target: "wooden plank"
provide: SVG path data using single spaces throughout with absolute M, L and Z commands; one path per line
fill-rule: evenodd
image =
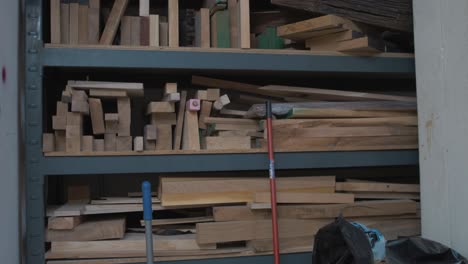
M 147 115 L 157 113 L 170 113 L 175 112 L 175 104 L 171 102 L 150 102 L 150 104 L 148 104 L 147 111 Z
M 305 41 L 305 46 L 313 51 L 318 51 L 325 50 L 332 51 L 336 49 L 340 41 L 344 41 L 364 36 L 364 33 L 358 32 L 351 30 L 347 30 L 340 32 L 326 35 L 309 39 Z
M 126 222 L 125 217 L 106 217 L 100 219 L 92 220 L 88 220 L 78 225 L 71 230 L 47 230 L 46 237 L 47 242 L 54 241 L 52 242 L 61 241 L 91 241 L 95 240 L 116 239 L 120 239 L 124 237 L 125 233 Z
M 219 131 L 223 130 L 234 131 L 244 131 L 242 130 L 251 131 L 258 131 L 259 129 L 258 125 L 250 124 L 215 124 L 214 127 L 215 130 Z
M 230 149 L 234 150 L 239 149 L 251 149 L 251 137 L 249 136 L 232 136 L 230 137 L 206 137 L 206 149 L 212 150 L 212 149 L 216 150 L 221 149 Z
M 280 151 L 324 151 L 367 150 L 404 149 L 418 149 L 418 136 L 385 136 L 383 137 L 340 137 L 318 138 L 283 138 L 274 142 L 275 150 Z
M 414 127 L 378 126 L 372 126 L 370 127 L 323 127 L 301 128 L 284 128 L 280 130 L 276 129 L 273 133 L 274 138 L 280 138 L 280 139 L 289 137 L 304 138 L 316 138 L 339 137 L 347 137 L 380 136 L 418 136 L 418 128 Z
M 66 116 L 52 116 L 52 126 L 53 130 L 65 130 L 66 128 Z
M 107 134 L 107 132 L 104 136 L 104 150 L 107 151 L 116 151 L 116 141 L 117 135 L 115 134 Z
M 81 148 L 83 152 L 92 152 L 93 150 L 93 136 L 82 136 L 81 143 Z
M 81 127 L 77 125 L 67 125 L 66 128 L 65 132 L 66 136 L 66 152 L 75 153 L 80 152 L 81 150 L 81 138 L 82 134 Z
M 77 226 L 83 221 L 83 217 L 81 216 L 69 216 L 65 217 L 49 217 L 48 219 L 48 223 L 47 228 L 51 230 L 71 230 L 75 228 Z
M 418 120 L 416 116 L 403 116 L 401 117 L 395 117 L 373 118 L 349 118 L 315 119 L 279 119 L 273 120 L 273 126 L 274 130 L 284 129 L 303 128 L 326 127 L 350 127 L 359 126 L 363 127 L 382 126 L 418 126 Z M 263 131 L 265 127 L 265 122 L 260 120 L 260 127 Z
M 179 224 L 197 223 L 206 222 L 214 222 L 213 217 L 207 216 L 203 216 L 205 217 L 189 217 L 185 218 L 165 219 L 156 219 L 152 220 L 152 226 L 170 225 Z M 140 223 L 143 227 L 145 224 L 143 220 L 142 221 L 141 219 Z
M 127 97 L 129 96 L 127 92 L 124 90 L 117 90 L 105 89 L 107 90 L 101 89 L 90 89 L 89 92 L 90 97 L 104 98 L 105 99 L 114 98 Z
M 313 88 L 286 86 L 271 85 L 267 85 L 269 86 L 264 86 L 258 89 L 269 91 L 286 93 L 285 95 L 293 96 L 296 94 L 316 96 L 329 96 L 328 99 L 333 100 L 341 99 L 346 100 L 366 100 L 364 101 L 379 100 L 397 101 L 406 102 L 416 102 L 416 97 L 401 96 L 370 93 L 357 92 L 336 90 Z
M 47 152 L 51 152 L 55 151 L 55 143 L 54 134 L 52 133 L 44 133 L 42 139 L 42 141 L 43 145 L 42 150 L 45 154 Z
M 281 250 L 299 248 L 304 248 L 308 252 L 313 251 L 314 240 L 315 236 L 303 236 L 305 237 L 284 238 L 279 241 Z M 272 239 L 259 239 L 250 241 L 250 245 L 255 252 L 268 252 L 273 251 L 273 243 Z
M 155 125 L 146 125 L 144 128 L 144 138 L 147 140 L 156 140 L 158 138 L 157 135 L 157 126 Z
M 319 17 L 310 19 L 298 22 L 291 24 L 284 25 L 277 28 L 277 32 L 278 36 L 284 38 L 293 40 L 298 41 L 309 39 L 314 37 L 321 36 L 342 31 L 349 30 L 361 31 L 352 21 L 344 18 L 333 15 L 327 15 Z
M 73 99 L 72 102 L 71 107 L 71 111 L 76 113 L 80 113 L 84 115 L 89 115 L 89 104 L 87 101 L 77 100 Z
M 179 47 L 179 0 L 168 0 L 168 21 L 169 47 Z
M 356 199 L 369 199 L 396 200 L 404 200 L 409 199 L 417 200 L 421 199 L 419 193 L 406 193 L 386 192 L 353 192 L 353 195 L 354 193 Z
M 387 192 L 410 193 L 420 193 L 420 188 L 419 184 L 403 184 L 387 183 L 365 182 L 341 182 L 336 184 L 336 191 L 353 192 Z
M 159 15 L 150 15 L 149 18 L 149 24 L 150 34 L 149 45 L 153 47 L 159 47 L 160 45 L 160 34 L 159 30 L 160 28 Z
M 101 45 L 112 45 L 121 19 L 124 13 L 128 3 L 128 0 L 115 0 L 115 1 L 110 14 L 107 21 L 103 32 L 99 43 Z
M 59 116 L 64 116 L 66 117 L 68 110 L 68 105 L 69 104 L 58 101 L 56 105 L 56 115 Z
M 354 203 L 354 194 L 336 193 L 301 193 L 277 193 L 277 202 L 287 204 L 285 203 L 308 204 L 339 204 Z M 270 192 L 262 192 L 260 193 L 255 193 L 254 202 L 261 203 L 268 203 L 270 200 Z
M 198 122 L 198 117 L 197 112 L 187 111 L 186 109 L 185 114 L 183 132 L 182 149 L 187 150 L 200 150 L 200 142 Z
M 96 152 L 100 152 L 105 151 L 104 144 L 104 139 L 94 139 L 93 142 L 93 151 Z
M 78 24 L 79 29 L 78 40 L 78 44 L 88 44 L 88 6 L 86 5 L 79 5 L 79 16 L 78 20 L 79 26 Z
M 177 118 L 177 122 L 175 130 L 175 137 L 173 150 L 177 150 L 181 149 L 182 134 L 183 130 L 183 126 L 185 118 L 185 105 L 187 96 L 187 92 L 182 90 L 181 95 L 181 99 L 179 105 L 178 113 Z
M 160 178 L 161 200 L 163 206 L 206 204 L 235 203 L 252 202 L 254 197 L 254 193 L 269 191 L 269 186 L 268 179 L 255 178 L 245 179 L 220 178 L 200 180 L 192 179 L 184 179 L 184 182 L 176 181 L 165 177 Z M 283 178 L 278 178 L 278 192 L 285 191 L 289 192 L 325 190 L 333 193 L 335 184 L 334 177 L 313 177 Z
M 49 206 L 47 209 L 46 216 L 51 217 L 61 217 L 76 216 L 80 216 L 84 210 L 85 202 L 78 202 L 76 203 L 68 203 L 63 205 L 57 206 Z
M 223 109 L 224 107 L 230 103 L 230 100 L 227 94 L 220 96 L 213 104 L 213 107 L 214 109 L 219 111 Z
M 341 52 L 360 53 L 369 53 L 371 54 L 383 52 L 385 51 L 385 43 L 379 39 L 375 39 L 367 36 L 365 37 L 342 41 L 337 46 L 336 50 Z
M 239 48 L 246 49 L 250 48 L 250 0 L 238 0 L 238 4 L 237 8 L 238 14 L 237 19 L 238 17 L 238 26 L 239 34 L 238 32 L 239 44 Z
M 220 96 L 220 89 L 212 88 L 210 88 L 206 90 L 207 96 L 206 100 L 209 101 L 213 101 L 213 102 L 217 100 Z
M 147 16 L 140 18 L 140 46 L 149 46 L 150 38 L 150 24 L 149 17 Z
M 140 197 L 134 197 L 136 198 L 130 197 L 101 197 L 97 199 L 91 201 L 91 204 L 99 205 L 118 204 L 142 204 L 142 199 L 140 194 Z M 155 204 L 160 203 L 160 200 L 156 197 L 152 197 L 152 203 Z
M 132 136 L 117 136 L 116 139 L 116 151 L 132 151 L 133 144 L 133 140 Z
M 104 118 L 104 117 L 101 100 L 93 98 L 89 98 L 89 103 L 91 119 L 93 132 L 94 135 L 100 135 L 105 133 Z
M 62 152 L 66 151 L 66 135 L 65 130 L 57 130 L 55 131 L 54 132 L 54 137 L 55 151 L 62 151 Z
M 156 150 L 172 150 L 172 142 L 173 144 L 172 135 L 172 125 L 164 125 L 160 124 L 162 125 L 157 125 L 157 132 L 158 138 L 156 141 L 156 147 L 155 145 Z
M 346 2 L 335 0 L 322 1 L 320 0 L 305 1 L 297 0 L 272 0 L 271 3 L 280 6 L 310 12 L 314 14 L 333 14 L 346 17 L 350 19 L 379 27 L 389 28 L 394 30 L 412 32 L 413 28 L 412 7 L 411 3 L 405 0 L 391 1 L 391 2 L 382 0 L 374 1 L 352 0 Z
M 203 223 L 197 224 L 197 240 L 199 244 L 210 243 L 219 243 L 226 242 L 243 241 L 259 239 L 271 239 L 272 237 L 271 220 L 260 220 L 258 221 L 241 221 L 225 222 Z M 308 236 L 313 236 L 322 227 L 332 222 L 332 220 L 302 220 L 280 219 L 278 224 L 279 226 L 279 238 L 288 238 Z
M 160 22 L 159 27 L 159 32 L 160 46 L 165 47 L 167 47 L 169 44 L 169 38 L 168 34 L 169 31 L 169 27 L 167 22 Z
M 239 13 L 237 0 L 228 0 L 229 21 L 230 23 L 230 38 L 231 48 L 239 48 L 240 41 L 239 32 Z
M 91 7 L 91 3 L 89 8 L 88 11 L 88 44 L 90 44 L 94 45 L 99 44 L 100 28 L 100 13 L 101 11 L 99 7 L 99 1 L 94 1 L 97 3 L 98 7 Z
M 127 92 L 129 96 L 143 96 L 144 92 L 143 83 L 116 82 L 111 82 L 89 81 L 81 81 L 69 80 L 67 84 L 70 88 L 85 90 L 93 89 L 112 90 L 123 90 Z
M 69 44 L 70 42 L 70 5 L 65 3 L 61 3 L 60 6 L 60 43 L 63 44 Z
M 200 10 L 196 12 L 195 23 L 195 45 L 198 47 L 206 48 L 210 48 L 211 44 L 210 25 L 210 10 L 207 8 L 200 8 Z
M 60 0 L 51 0 L 50 3 L 50 24 L 51 30 L 50 28 L 51 39 L 51 43 L 56 44 L 60 44 L 61 42 L 61 27 Z
M 146 243 L 144 234 L 140 233 L 126 233 L 123 239 L 117 240 L 95 241 L 87 241 L 53 242 L 52 245 L 51 251 L 55 253 L 61 253 L 78 254 L 81 258 L 92 257 L 99 253 L 106 255 L 114 253 L 115 256 L 145 256 L 145 245 Z M 198 245 L 194 234 L 184 234 L 186 235 L 166 236 L 153 235 L 154 252 L 157 256 L 160 252 L 167 251 L 196 251 L 204 249 L 215 249 L 216 245 L 214 244 Z
M 211 115 L 212 103 L 208 101 L 202 101 L 200 114 L 199 119 L 199 128 L 202 129 L 207 129 L 205 121 L 205 119 Z
M 222 110 L 221 108 L 220 114 L 224 115 L 228 115 L 235 116 L 244 117 L 247 112 L 245 111 L 230 109 L 223 108 Z
M 361 110 L 339 109 L 335 109 L 331 108 L 327 109 L 325 108 L 319 109 L 293 108 L 288 114 L 288 118 L 343 118 L 350 117 L 348 118 L 371 117 L 385 117 L 408 116 L 413 116 L 417 113 L 414 111 L 381 111 Z
M 130 16 L 122 16 L 120 26 L 120 45 L 131 46 L 132 44 L 132 17 Z
M 121 136 L 131 136 L 131 105 L 130 98 L 126 97 L 128 98 L 118 98 L 117 101 L 117 105 L 119 117 L 118 128 L 118 135 Z
M 205 117 L 203 120 L 204 123 L 209 124 L 224 124 L 243 125 L 253 125 L 258 126 L 258 122 L 255 120 L 250 119 L 232 118 L 212 117 Z
M 105 117 L 105 133 L 108 134 L 117 134 L 119 130 L 118 114 L 110 113 L 106 113 L 104 119 Z
M 69 30 L 69 35 L 70 39 L 69 40 L 69 44 L 73 45 L 79 43 L 79 4 L 77 3 L 70 3 L 70 14 L 69 12 L 70 17 Z
M 218 131 L 218 135 L 219 137 L 223 137 L 242 136 L 247 136 L 251 137 L 264 138 L 264 133 L 260 132 L 255 132 L 247 130 L 239 130 L 237 131 Z
M 149 16 L 150 14 L 150 1 L 148 0 L 139 0 L 139 16 L 141 17 L 145 16 Z
M 271 218 L 271 213 L 266 210 L 252 210 L 248 207 L 244 205 L 235 205 L 231 206 L 219 206 L 213 207 L 213 215 L 214 221 L 218 222 L 237 221 L 258 220 Z
M 131 34 L 130 45 L 133 46 L 140 46 L 141 23 L 141 19 L 140 17 L 132 16 L 131 18 L 130 16 L 131 30 Z

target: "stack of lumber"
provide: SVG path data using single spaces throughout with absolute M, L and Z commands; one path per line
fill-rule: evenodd
M 310 19 L 291 24 L 280 26 L 277 33 L 279 37 L 292 40 L 298 42 L 305 42 L 305 46 L 312 51 L 336 51 L 343 52 L 366 53 L 378 53 L 386 50 L 385 45 L 382 41 L 377 38 L 367 35 L 361 27 L 352 21 L 348 19 L 333 15 L 327 15 Z
M 272 250 L 271 218 L 269 185 L 268 178 L 250 177 L 169 177 L 161 176 L 159 181 L 158 198 L 153 197 L 153 208 L 156 218 L 152 222 L 154 233 L 154 252 L 157 260 L 173 260 L 214 258 L 266 254 L 270 254 Z M 277 179 L 280 246 L 283 253 L 300 252 L 310 252 L 313 247 L 314 236 L 321 227 L 330 223 L 341 214 L 349 220 L 357 221 L 380 230 L 387 239 L 420 234 L 419 199 L 419 185 L 409 184 L 395 184 L 352 180 L 345 182 L 336 182 L 334 176 L 315 176 L 313 177 L 281 177 Z M 141 226 L 143 221 L 127 225 L 125 230 L 125 215 L 129 216 L 136 213 L 140 220 L 142 210 L 141 197 L 108 197 L 95 200 L 68 201 L 68 204 L 48 209 L 47 241 L 51 242 L 51 248 L 47 255 L 48 263 L 77 263 L 84 258 L 90 263 L 107 263 L 103 261 L 122 261 L 108 263 L 132 263 L 145 257 L 145 244 Z M 365 198 L 364 193 L 371 194 Z
M 127 83 L 107 82 L 85 81 L 69 81 L 62 93 L 61 100 L 57 102 L 56 111 L 56 115 L 52 116 L 52 127 L 55 133 L 47 133 L 43 134 L 43 152 L 64 152 L 69 153 L 115 151 L 132 151 L 133 142 L 133 138 L 131 134 L 131 102 L 130 97 L 137 96 L 143 96 L 144 91 L 142 83 Z M 104 113 L 102 100 L 115 104 L 117 107 L 117 113 Z M 89 119 L 92 127 L 92 135 L 84 135 L 84 123 L 85 119 Z

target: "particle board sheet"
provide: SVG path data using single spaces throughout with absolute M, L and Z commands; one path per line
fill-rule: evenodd
M 193 178 L 173 179 L 166 177 L 161 177 L 159 186 L 162 206 L 195 205 L 233 203 L 253 202 L 255 192 L 269 191 L 269 181 L 265 178 L 242 178 L 238 179 L 228 178 L 223 178 L 201 179 Z M 335 180 L 335 176 L 325 176 L 321 177 L 304 177 L 278 178 L 278 192 L 322 191 L 334 192 Z
M 48 229 L 46 235 L 46 241 L 50 242 L 53 241 L 91 241 L 100 240 L 115 239 L 119 239 L 123 238 L 125 233 L 126 223 L 125 217 L 101 217 L 94 220 L 88 220 L 78 225 L 71 230 L 54 230 Z

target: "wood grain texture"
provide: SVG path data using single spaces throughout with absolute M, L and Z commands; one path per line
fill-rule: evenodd
M 78 43 L 81 44 L 88 44 L 88 6 L 86 5 L 79 5 L 79 19 L 78 17 L 79 28 Z
M 315 193 L 307 192 L 283 193 L 279 192 L 281 193 L 277 193 L 277 203 L 289 204 L 287 203 L 294 204 L 348 204 L 354 202 L 354 195 L 350 194 L 338 193 Z M 259 193 L 255 193 L 254 202 L 259 203 L 270 203 L 270 192 L 261 192 Z
M 405 184 L 387 183 L 365 182 L 341 182 L 336 184 L 336 191 L 355 192 L 386 192 L 409 193 L 420 193 L 420 186 L 417 184 Z
M 186 109 L 185 114 L 183 132 L 182 149 L 187 150 L 199 150 L 200 148 L 200 142 L 198 122 L 198 117 L 197 112 L 187 111 Z
M 115 1 L 108 19 L 105 26 L 104 30 L 99 43 L 101 45 L 112 45 L 121 19 L 124 13 L 128 3 L 128 0 L 115 0 Z
M 61 3 L 60 6 L 60 43 L 63 44 L 69 44 L 70 42 L 70 6 L 69 4 Z
M 169 47 L 178 47 L 179 45 L 179 0 L 168 0 L 168 29 L 169 39 L 168 43 Z
M 65 217 L 49 217 L 48 219 L 48 223 L 47 228 L 53 230 L 71 230 L 75 228 L 77 226 L 83 221 L 83 217 L 81 216 L 69 216 Z
M 238 20 L 238 34 L 239 42 L 238 47 L 244 49 L 249 49 L 250 47 L 250 0 L 238 0 L 237 12 L 238 12 L 237 18 Z
M 69 38 L 70 36 L 69 42 L 71 45 L 80 43 L 79 42 L 79 4 L 77 3 L 70 3 L 70 11 L 69 16 L 70 14 L 69 33 Z
M 50 27 L 51 39 L 51 43 L 57 44 L 61 43 L 61 7 L 60 0 L 51 0 L 50 3 Z
M 185 117 L 185 105 L 187 97 L 187 91 L 181 91 L 181 99 L 179 103 L 179 107 L 177 117 L 177 122 L 175 130 L 175 134 L 174 145 L 173 149 L 176 150 L 180 150 L 181 148 L 182 136 L 184 123 Z
M 105 134 L 104 116 L 103 111 L 102 104 L 100 99 L 90 98 L 88 99 L 89 103 L 91 119 L 92 123 L 93 133 L 95 135 Z

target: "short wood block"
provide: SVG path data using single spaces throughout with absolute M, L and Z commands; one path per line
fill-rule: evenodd
M 104 137 L 104 150 L 107 151 L 116 151 L 116 138 L 117 138 L 116 134 L 105 134 Z
M 73 112 L 80 113 L 85 115 L 89 115 L 90 111 L 88 102 L 87 101 L 75 100 L 72 99 L 71 110 Z
M 156 140 L 150 140 L 144 139 L 144 150 L 150 151 L 154 151 L 156 148 Z
M 152 102 L 148 105 L 147 110 L 147 114 L 158 113 L 171 113 L 175 112 L 175 104 L 171 102 Z
M 44 133 L 43 136 L 43 151 L 44 153 L 51 152 L 55 151 L 55 138 L 53 133 Z
M 119 117 L 118 128 L 118 135 L 121 136 L 131 136 L 130 129 L 131 131 L 131 105 L 130 98 L 126 97 L 122 98 L 118 98 L 117 101 L 117 105 Z
M 114 134 L 118 133 L 118 125 L 119 115 L 115 113 L 108 113 L 106 114 L 105 115 L 105 133 L 110 134 Z
M 104 143 L 104 139 L 94 139 L 93 142 L 93 151 L 98 152 L 106 151 L 105 150 Z
M 219 111 L 223 109 L 224 107 L 230 103 L 230 99 L 229 99 L 228 95 L 224 95 L 220 97 L 214 102 L 213 107 L 214 109 Z
M 220 96 L 220 89 L 216 89 L 212 88 L 206 90 L 207 94 L 207 99 L 205 100 L 212 101 L 216 101 Z
M 206 123 L 204 122 L 204 118 L 207 117 L 209 117 L 211 115 L 211 111 L 213 103 L 209 101 L 202 101 L 202 104 L 199 119 L 199 128 L 202 129 L 207 129 Z
M 105 127 L 103 110 L 101 100 L 99 99 L 93 98 L 89 98 L 89 106 L 90 110 L 91 118 L 93 133 L 95 135 L 100 135 L 105 133 Z
M 151 124 L 154 125 L 176 125 L 177 122 L 176 113 L 154 113 L 152 114 L 151 115 Z
M 56 130 L 55 132 L 54 130 L 55 146 L 55 150 L 61 152 L 65 152 L 66 150 L 66 134 L 65 130 Z
M 92 152 L 93 150 L 93 136 L 82 136 L 82 147 L 81 147 L 83 152 Z
M 172 137 L 172 125 L 157 125 L 157 132 L 158 138 L 156 141 L 156 150 L 172 150 L 172 146 L 173 142 Z
M 145 140 L 156 140 L 157 138 L 157 126 L 155 125 L 146 125 L 144 129 L 144 136 Z
M 135 137 L 134 140 L 134 151 L 136 151 L 140 152 L 144 150 L 143 142 L 143 140 L 144 142 L 143 137 Z
M 68 108 L 68 103 L 63 103 L 65 102 L 58 101 L 56 105 L 56 115 L 59 116 L 65 116 L 65 118 L 69 109 Z
M 132 151 L 132 148 L 133 140 L 132 136 L 117 136 L 116 139 L 116 151 Z
M 200 100 L 198 99 L 189 99 L 186 103 L 186 110 L 191 111 L 200 111 L 201 105 Z
M 54 130 L 65 130 L 66 128 L 67 122 L 66 115 L 64 116 L 57 116 L 57 115 L 52 117 L 52 126 Z
M 165 94 L 164 98 L 163 99 L 164 101 L 171 102 L 176 102 L 180 101 L 180 93 L 168 93 L 170 94 Z
M 164 94 L 168 94 L 175 93 L 179 92 L 177 90 L 177 83 L 166 83 L 164 89 Z
M 82 115 L 81 113 L 67 112 L 66 124 L 69 125 L 74 125 L 82 127 L 83 121 Z
M 208 96 L 208 94 L 206 90 L 197 90 L 196 93 L 195 98 L 199 100 L 207 100 Z

